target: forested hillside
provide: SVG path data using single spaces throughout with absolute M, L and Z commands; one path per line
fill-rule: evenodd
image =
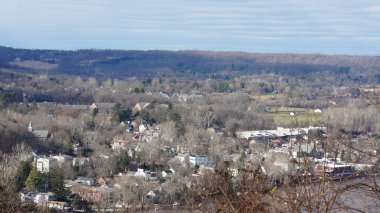
M 162 51 L 154 50 L 150 51 L 98 50 L 61 51 L 55 50 L 37 50 L 17 49 L 5 47 L 0 47 L 0 68 L 2 68 L 2 72 L 9 71 L 18 73 L 23 72 L 33 73 L 40 72 L 54 74 L 81 75 L 82 76 L 94 76 L 98 78 L 125 78 L 134 76 L 143 77 L 159 76 L 196 77 L 227 78 L 233 76 L 268 72 L 272 72 L 280 74 L 304 74 L 328 71 L 334 73 L 356 75 L 366 73 L 373 73 L 376 69 L 380 68 L 380 58 L 373 56 L 333 56 L 313 54 L 304 55 L 296 54 L 266 54 L 235 52 L 187 51 Z

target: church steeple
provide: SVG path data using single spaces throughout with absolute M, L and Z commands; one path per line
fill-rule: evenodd
M 28 131 L 31 132 L 33 131 L 31 120 L 28 127 Z

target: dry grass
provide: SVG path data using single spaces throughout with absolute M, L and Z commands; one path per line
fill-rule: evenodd
M 10 62 L 10 64 L 19 66 L 19 67 L 32 69 L 39 70 L 50 70 L 58 68 L 59 65 L 57 64 L 52 64 L 45 62 L 40 61 L 26 60 L 27 61 L 17 62 Z

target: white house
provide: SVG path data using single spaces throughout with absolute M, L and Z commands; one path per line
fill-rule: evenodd
M 53 193 L 49 192 L 50 193 L 37 193 L 34 198 L 33 202 L 37 204 L 40 204 L 45 203 L 49 201 L 53 201 L 55 199 L 55 195 Z
M 50 192 L 46 193 L 42 193 L 30 192 L 25 193 L 21 192 L 20 195 L 21 202 L 25 203 L 29 203 L 32 202 L 36 204 L 41 205 L 45 204 L 50 201 L 52 201 L 56 198 L 55 194 Z
M 38 158 L 37 161 L 36 165 L 37 167 L 37 171 L 41 172 L 42 173 L 47 173 L 54 167 L 58 165 L 57 159 L 50 157 L 44 157 L 42 158 Z
M 135 174 L 136 177 L 141 177 L 146 178 L 146 172 L 145 174 L 144 169 L 138 169 L 136 173 Z
M 59 201 L 48 201 L 46 204 L 47 207 L 50 208 L 56 209 L 59 210 L 65 210 L 67 211 L 71 209 L 70 205 L 68 204 L 70 203 Z
M 59 166 L 63 168 L 70 167 L 73 165 L 73 157 L 68 155 L 55 155 L 51 157 L 57 160 Z

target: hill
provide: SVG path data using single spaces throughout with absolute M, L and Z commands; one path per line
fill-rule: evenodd
M 189 51 L 163 51 L 155 50 L 147 51 L 125 50 L 81 50 L 73 51 L 17 49 L 6 47 L 0 47 L 0 68 L 19 72 L 34 73 L 46 73 L 62 75 L 94 76 L 98 78 L 112 78 L 145 77 L 157 76 L 198 77 L 227 78 L 230 76 L 252 74 L 267 72 L 272 72 L 280 74 L 296 74 L 300 75 L 321 72 L 329 72 L 345 74 L 351 73 L 355 74 L 372 73 L 380 69 L 380 57 L 370 56 L 329 55 L 311 54 L 268 54 L 237 52 Z

